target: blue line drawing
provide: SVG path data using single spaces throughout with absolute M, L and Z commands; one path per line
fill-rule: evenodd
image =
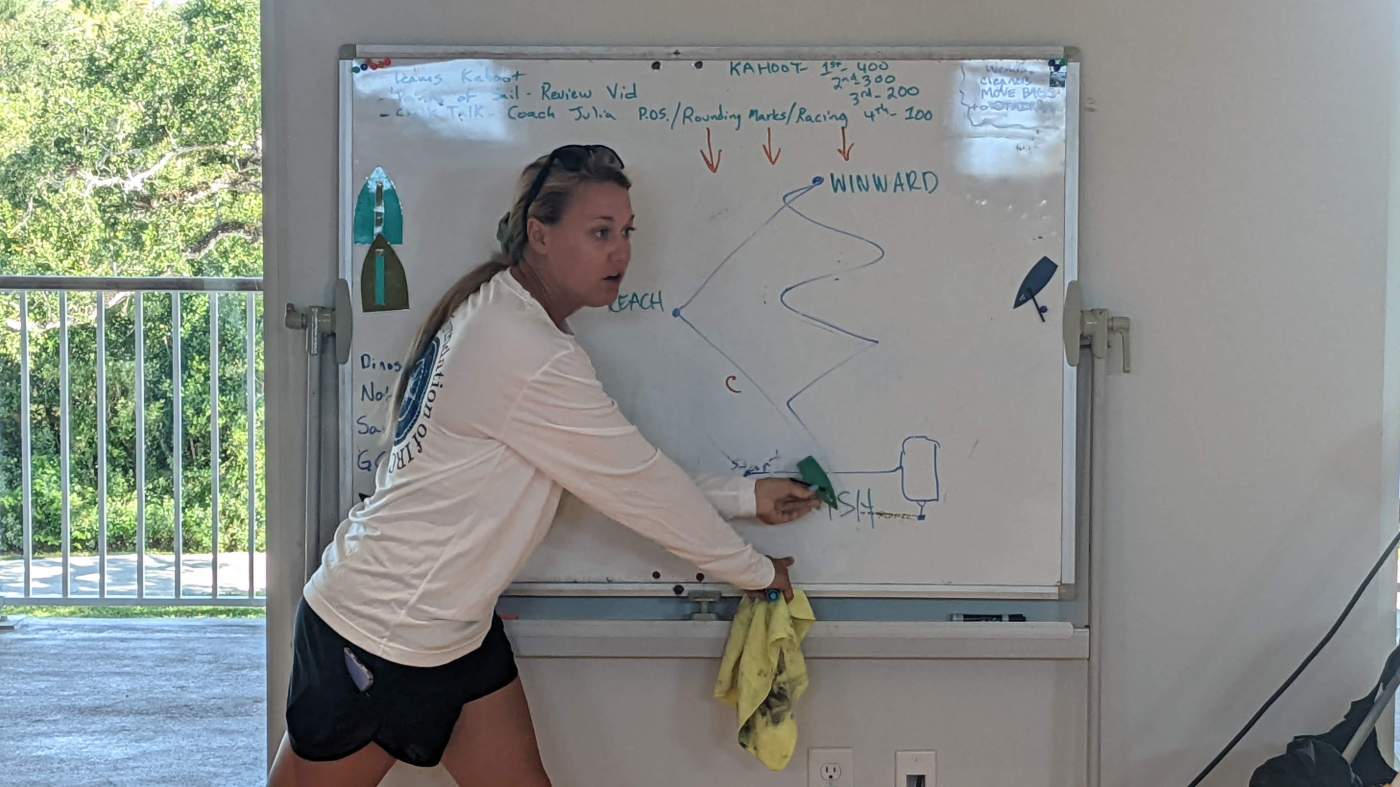
M 905 500 L 918 506 L 917 521 L 925 521 L 927 504 L 942 501 L 943 495 L 939 468 L 941 445 L 938 441 L 925 435 L 911 435 L 902 440 L 899 463 L 894 468 L 878 470 L 838 470 L 828 471 L 829 476 L 899 475 L 901 494 Z M 782 458 L 778 450 L 760 464 L 749 464 L 730 455 L 716 444 L 716 448 L 731 462 L 731 469 L 741 471 L 745 477 L 799 477 L 800 473 L 790 470 L 773 470 Z
M 795 401 L 817 383 L 849 362 L 857 356 L 879 344 L 879 340 L 847 330 L 833 323 L 798 309 L 788 302 L 788 296 L 799 289 L 827 279 L 834 278 L 878 264 L 887 256 L 884 248 L 874 241 L 813 219 L 794 206 L 795 201 L 816 189 L 825 181 L 818 175 L 806 186 L 790 191 L 782 196 L 782 205 L 726 256 L 704 280 L 696 291 L 672 313 L 739 371 L 776 410 L 786 409 L 812 440 L 817 440 L 796 409 Z M 788 211 L 805 221 L 822 228 L 869 245 L 875 252 L 873 259 L 848 269 L 834 271 L 811 277 L 788 286 L 781 291 L 779 300 L 783 307 L 807 322 L 823 329 L 850 337 L 862 343 L 860 347 L 801 387 L 785 401 L 781 408 L 767 390 L 737 361 L 717 345 L 694 324 L 684 316 L 684 311 L 705 289 L 720 271 L 756 236 L 784 212 Z
M 901 493 L 906 500 L 919 506 L 917 521 L 926 520 L 925 509 L 928 503 L 937 502 L 942 498 L 941 481 L 939 475 L 939 452 L 941 447 L 939 442 L 925 435 L 914 435 L 905 438 L 901 443 L 900 460 L 896 467 L 886 470 L 843 470 L 829 471 L 829 475 L 900 475 Z
M 790 415 L 816 446 L 820 444 L 799 412 L 797 400 L 816 385 L 863 353 L 879 345 L 879 339 L 861 334 L 798 308 L 788 298 L 799 289 L 876 265 L 886 258 L 885 248 L 875 241 L 814 219 L 796 207 L 797 200 L 817 189 L 825 180 L 818 175 L 810 184 L 782 194 L 782 204 L 722 259 L 697 288 L 672 314 L 735 368 L 774 409 L 784 416 Z M 856 340 L 860 345 L 797 389 L 780 404 L 777 399 L 740 363 L 686 317 L 685 311 L 740 252 L 786 211 L 808 223 L 869 246 L 873 256 L 860 264 L 809 277 L 780 289 L 779 304 L 804 322 L 820 329 Z M 905 500 L 918 506 L 917 521 L 926 520 L 926 505 L 943 499 L 939 473 L 939 442 L 926 435 L 911 435 L 902 440 L 899 463 L 894 468 L 878 470 L 828 470 L 830 476 L 899 475 L 901 492 Z M 745 477 L 796 477 L 795 469 L 779 469 L 786 464 L 776 448 L 761 461 L 752 464 L 725 451 L 711 437 L 710 442 L 729 461 L 732 470 L 741 471 Z
M 904 440 L 901 447 L 900 468 L 901 472 L 901 490 L 906 500 L 917 504 L 919 508 L 917 519 L 921 521 L 925 520 L 925 508 L 927 504 L 941 500 L 941 483 L 938 471 L 938 453 L 941 445 L 935 440 L 923 435 L 909 437 Z M 910 462 L 916 463 L 911 473 Z M 929 462 L 925 468 L 923 462 L 926 458 Z

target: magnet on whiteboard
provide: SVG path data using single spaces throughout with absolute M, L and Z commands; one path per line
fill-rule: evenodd
M 354 244 L 361 245 L 373 243 L 376 237 L 383 235 L 390 244 L 403 244 L 403 216 L 397 188 L 382 167 L 376 167 L 363 184 L 356 201 L 353 224 Z
M 1019 308 L 1027 302 L 1033 303 L 1041 322 L 1046 322 L 1045 317 L 1049 307 L 1041 305 L 1035 298 L 1049 283 L 1058 269 L 1058 265 L 1048 257 L 1042 257 L 1027 274 L 1017 291 L 1013 304 L 1013 309 Z
M 393 248 L 383 235 L 378 235 L 364 258 L 360 282 L 362 309 L 365 313 L 374 312 L 404 310 L 409 308 L 409 296 L 405 270 Z

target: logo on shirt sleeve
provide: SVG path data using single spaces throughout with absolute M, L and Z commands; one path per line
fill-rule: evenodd
M 431 340 L 409 371 L 409 377 L 396 418 L 394 433 L 394 449 L 389 459 L 389 472 L 400 471 L 422 452 L 435 401 L 443 384 L 446 350 L 451 338 L 451 322 L 444 324 L 443 330 Z
M 435 336 L 415 363 L 410 372 L 410 378 L 402 399 L 397 417 L 394 441 L 396 445 L 402 442 L 417 424 L 427 399 L 430 375 L 433 370 L 441 344 L 439 337 Z

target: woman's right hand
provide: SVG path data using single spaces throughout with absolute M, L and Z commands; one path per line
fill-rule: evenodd
M 770 590 L 777 590 L 781 592 L 786 600 L 790 602 L 793 598 L 793 591 L 788 568 L 796 562 L 790 557 L 776 558 L 769 556 L 774 568 L 774 578 L 771 584 L 765 589 L 748 591 L 748 595 L 754 597 L 765 597 Z

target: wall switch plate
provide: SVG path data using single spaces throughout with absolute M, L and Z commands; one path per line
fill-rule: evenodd
M 932 751 L 896 751 L 896 787 L 936 787 L 936 753 Z
M 853 753 L 851 748 L 810 748 L 809 753 L 808 778 L 808 787 L 854 787 L 853 764 Z

